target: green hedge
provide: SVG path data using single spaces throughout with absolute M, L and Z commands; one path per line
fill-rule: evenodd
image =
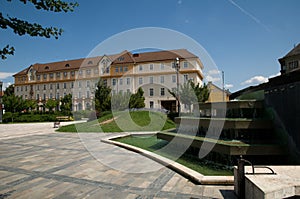
M 17 122 L 52 122 L 56 121 L 56 117 L 59 116 L 63 116 L 62 113 L 58 112 L 50 113 L 41 113 L 37 112 L 25 113 L 16 113 L 6 112 L 3 116 L 3 121 L 4 123 Z

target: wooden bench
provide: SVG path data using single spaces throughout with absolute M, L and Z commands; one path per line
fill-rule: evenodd
M 60 116 L 56 117 L 57 122 L 56 120 L 54 123 L 54 128 L 59 128 L 61 120 L 62 121 L 69 121 L 70 117 L 69 119 L 69 116 Z

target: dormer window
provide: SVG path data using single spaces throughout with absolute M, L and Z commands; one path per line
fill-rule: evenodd
M 120 57 L 119 56 L 118 61 L 123 61 L 124 59 L 124 57 Z
M 46 65 L 45 70 L 49 70 L 49 66 L 47 66 Z
M 70 67 L 70 65 L 69 64 L 65 64 L 65 67 Z
M 88 61 L 88 65 L 93 64 L 93 62 L 92 61 Z

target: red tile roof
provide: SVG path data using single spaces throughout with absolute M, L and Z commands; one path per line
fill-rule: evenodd
M 164 51 L 150 52 L 146 52 L 142 53 L 134 54 L 125 50 L 119 54 L 107 55 L 111 60 L 112 64 L 133 63 L 138 63 L 154 61 L 173 60 L 177 57 L 181 59 L 193 58 L 197 58 L 197 56 L 191 53 L 185 49 L 180 49 L 176 50 Z M 23 70 L 12 76 L 26 75 L 31 66 L 39 73 L 48 72 L 52 72 L 66 70 L 78 70 L 82 67 L 86 67 L 97 66 L 103 57 L 104 56 L 96 56 L 98 57 L 84 58 L 79 59 L 62 61 L 47 63 L 42 63 L 44 64 L 38 63 L 34 64 Z

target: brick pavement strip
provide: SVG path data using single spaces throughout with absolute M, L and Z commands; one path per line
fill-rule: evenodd
M 5 198 L 212 198 L 230 198 L 234 197 L 232 186 L 210 186 L 196 185 L 169 169 L 164 167 L 156 171 L 145 173 L 128 173 L 116 170 L 109 167 L 96 160 L 85 148 L 77 134 L 67 133 L 55 133 L 51 125 L 46 124 L 36 125 L 18 125 L 4 126 L 0 125 L 0 199 Z M 105 154 L 109 156 L 109 150 L 113 150 L 115 154 L 119 149 L 121 155 L 125 149 L 112 148 L 110 144 L 100 143 L 100 139 L 106 135 L 98 134 L 99 147 L 95 144 L 95 150 L 106 150 Z M 126 163 L 126 159 L 130 159 L 131 166 L 134 167 L 134 159 L 140 160 L 144 158 L 150 161 L 145 157 L 140 157 L 140 155 L 133 152 L 126 152 L 126 157 L 119 161 Z M 19 132 L 14 136 L 14 132 L 24 128 L 29 134 Z M 36 129 L 44 129 L 35 136 Z M 31 127 L 35 130 L 30 132 Z M 3 133 L 3 140 L 1 137 Z

